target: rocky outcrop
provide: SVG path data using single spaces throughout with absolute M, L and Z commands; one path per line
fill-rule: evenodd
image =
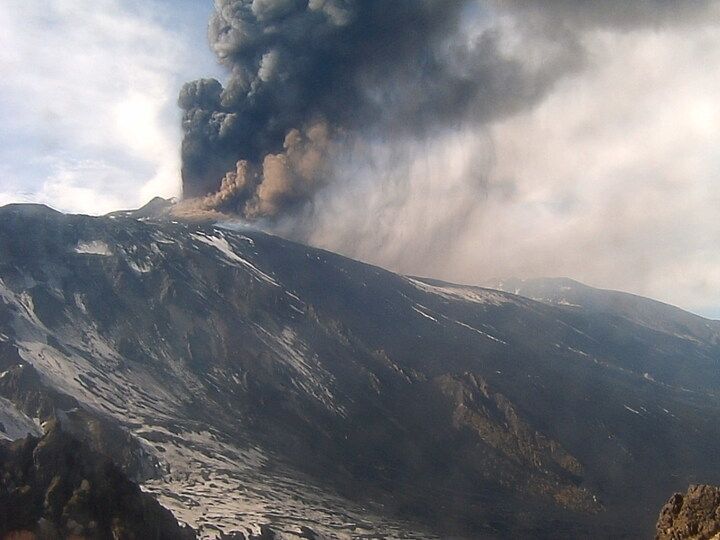
M 26 538 L 49 539 L 71 538 L 92 540 L 109 538 L 135 540 L 148 538 L 174 540 L 192 539 L 196 536 L 191 529 L 180 526 L 170 511 L 166 510 L 150 495 L 141 491 L 138 485 L 132 482 L 109 460 L 91 451 L 87 446 L 60 429 L 58 422 L 48 422 L 45 427 L 45 433 L 40 439 L 32 436 L 12 442 L 0 442 L 0 538 Z
M 7 342 L 0 341 L 0 398 L 5 398 L 29 418 L 35 418 L 42 422 L 60 419 L 63 430 L 86 443 L 94 451 L 106 456 L 116 464 L 134 481 L 141 482 L 156 475 L 159 467 L 156 459 L 148 453 L 130 433 L 115 423 L 108 417 L 82 405 L 77 399 L 48 385 L 41 375 L 35 368 L 20 357 L 17 347 Z
M 720 540 L 720 488 L 706 485 L 692 485 L 685 494 L 677 493 L 670 498 L 661 511 L 657 525 L 656 540 Z
M 553 498 L 560 506 L 590 513 L 599 511 L 601 507 L 591 493 L 574 484 L 583 474 L 582 465 L 558 443 L 535 430 L 522 419 L 511 402 L 502 394 L 494 391 L 485 379 L 472 373 L 466 373 L 461 376 L 444 375 L 434 380 L 440 391 L 449 401 L 452 408 L 452 424 L 456 429 L 466 430 L 522 470 L 522 475 L 509 473 L 504 480 L 510 487 L 518 487 L 530 493 Z

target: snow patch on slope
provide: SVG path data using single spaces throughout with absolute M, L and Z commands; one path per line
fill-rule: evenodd
M 280 286 L 274 278 L 267 274 L 245 259 L 239 256 L 233 249 L 223 234 L 219 232 L 217 236 L 213 236 L 202 233 L 192 233 L 191 236 L 198 241 L 213 247 L 222 253 L 226 259 L 232 262 L 237 263 L 249 269 L 254 276 L 259 280 L 275 286 Z
M 134 271 L 139 274 L 144 274 L 152 271 L 153 267 L 152 263 L 140 261 L 133 261 L 132 259 L 128 259 L 127 262 L 130 268 Z
M 269 524 L 286 540 L 306 538 L 301 532 L 300 525 L 306 525 L 326 538 L 349 540 L 353 538 L 381 538 L 376 533 L 377 527 L 383 530 L 382 538 L 397 539 L 432 540 L 432 535 L 413 532 L 410 526 L 382 518 L 332 492 L 328 487 L 321 489 L 303 475 L 276 463 L 268 470 L 269 456 L 259 448 L 249 444 L 243 447 L 228 442 L 217 434 L 209 431 L 173 430 L 155 426 L 136 430 L 136 435 L 145 440 L 167 467 L 167 472 L 162 478 L 152 479 L 144 483 L 143 490 L 151 493 L 181 521 L 198 529 L 200 538 L 218 538 L 221 531 L 260 535 L 260 524 Z
M 412 306 L 412 309 L 424 317 L 431 320 L 435 322 L 438 322 L 436 318 L 431 315 L 427 313 L 428 308 L 420 304 L 415 304 L 417 305 Z
M 80 254 L 87 254 L 105 256 L 112 256 L 113 253 L 109 246 L 104 242 L 100 241 L 96 241 L 84 242 L 80 241 L 74 248 L 74 252 Z
M 297 373 L 298 377 L 293 377 L 292 382 L 295 387 L 322 403 L 327 409 L 341 416 L 347 416 L 345 408 L 338 402 L 330 388 L 333 384 L 334 380 L 333 376 L 322 367 L 316 355 L 310 354 L 308 348 L 291 328 L 287 327 L 283 329 L 279 335 L 275 335 L 256 323 L 254 326 L 259 330 L 258 337 L 275 353 L 278 360 L 292 369 Z
M 0 397 L 0 439 L 9 440 L 15 440 L 26 436 L 30 434 L 37 436 L 41 435 L 41 431 L 39 427 L 33 420 L 17 409 L 13 403 L 6 399 Z M 0 378 L 5 374 L 3 373 Z
M 487 333 L 472 326 L 467 324 L 460 321 L 453 321 L 457 324 L 465 328 L 475 332 L 486 338 L 501 344 L 507 345 L 507 342 L 501 339 Z
M 504 304 L 513 303 L 514 301 L 506 295 L 497 291 L 475 287 L 454 285 L 447 284 L 442 286 L 434 285 L 412 278 L 407 278 L 408 282 L 421 291 L 439 296 L 448 300 L 457 301 L 457 300 L 471 303 L 500 306 Z

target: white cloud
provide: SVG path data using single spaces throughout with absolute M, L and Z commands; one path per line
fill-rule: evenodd
M 81 161 L 61 161 L 53 164 L 53 172 L 43 183 L 41 188 L 34 196 L 34 202 L 42 203 L 61 211 L 89 214 L 104 214 L 115 210 L 135 207 L 133 202 L 128 203 L 127 199 L 116 194 L 111 190 L 100 190 L 95 187 L 116 184 L 125 181 L 126 171 L 101 161 L 83 160 Z M 92 184 L 88 182 L 88 178 L 93 178 Z
M 0 206 L 2 206 L 13 203 L 26 202 L 30 202 L 22 196 L 14 193 L 6 193 L 0 192 Z
M 5 197 L 47 199 L 66 210 L 100 213 L 116 205 L 124 207 L 138 206 L 153 195 L 174 196 L 179 195 L 179 144 L 181 137 L 175 102 L 178 88 L 199 56 L 192 51 L 203 46 L 197 42 L 189 45 L 178 29 L 171 30 L 161 24 L 161 5 L 148 2 L 140 5 L 120 0 L 52 0 L 48 2 L 28 2 L 24 0 L 5 0 L 0 5 L 0 70 L 4 75 L 0 83 L 0 113 L 3 117 L 0 140 L 4 168 L 14 172 L 0 180 Z M 20 152 L 30 155 L 31 161 L 19 162 L 15 157 Z M 42 162 L 50 162 L 52 167 L 41 168 Z M 92 162 L 91 167 L 77 165 Z

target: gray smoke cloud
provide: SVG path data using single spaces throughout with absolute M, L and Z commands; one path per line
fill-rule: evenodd
M 720 134 L 720 108 L 715 97 L 720 89 L 720 9 L 719 2 L 607 2 L 496 2 L 492 17 L 473 21 L 474 37 L 490 31 L 497 35 L 498 50 L 504 58 L 513 58 L 528 73 L 554 62 L 558 78 L 538 100 L 530 100 L 511 115 L 457 126 L 451 123 L 421 141 L 403 138 L 380 141 L 335 169 L 333 183 L 315 195 L 313 215 L 305 223 L 308 243 L 404 273 L 475 284 L 497 277 L 569 276 L 594 285 L 630 291 L 717 316 L 720 282 L 715 201 L 719 200 L 717 138 Z M 298 220 L 288 220 L 282 234 L 296 233 Z
M 611 111 L 625 111 L 618 121 L 631 123 L 638 105 L 622 105 L 630 72 L 590 91 L 607 58 L 604 38 L 612 45 L 625 35 L 630 48 L 643 35 L 694 34 L 720 17 L 717 1 L 611 0 L 604 2 L 578 0 L 343 0 L 217 0 L 209 28 L 210 44 L 229 74 L 224 86 L 216 80 L 193 81 L 183 87 L 179 101 L 184 113 L 183 169 L 184 211 L 233 213 L 257 221 L 279 234 L 403 272 L 474 283 L 491 276 L 561 274 L 660 297 L 650 284 L 653 258 L 630 239 L 605 246 L 573 265 L 555 255 L 564 246 L 578 246 L 581 253 L 612 229 L 614 239 L 633 234 L 616 217 L 614 206 L 631 199 L 638 176 L 623 177 L 624 195 L 595 201 L 595 207 L 582 207 L 589 156 L 600 155 L 610 142 L 599 137 L 595 145 L 586 142 L 604 131 L 605 102 Z M 546 147 L 541 133 L 556 125 L 572 132 L 574 143 Z M 616 260 L 624 260 L 639 273 L 633 280 L 613 274 Z M 555 198 L 536 210 L 540 182 Z M 658 162 L 639 142 L 638 161 Z M 632 61 L 642 61 L 656 42 L 648 42 Z M 535 115 L 557 95 L 565 101 Z M 608 160 L 606 175 L 615 175 L 618 169 Z M 579 110 L 576 95 L 590 99 Z M 583 118 L 583 125 L 573 126 L 574 117 Z M 643 72 L 629 60 L 627 69 Z M 626 254 L 617 246 L 634 245 Z M 591 269 L 584 266 L 588 260 L 598 261 Z M 555 217 L 540 220 L 546 210 Z M 563 164 L 578 163 L 574 172 Z M 625 140 L 622 148 L 636 148 Z
M 235 213 L 277 233 L 405 273 L 473 283 L 497 276 L 567 275 L 598 285 L 629 290 L 686 306 L 701 305 L 720 284 L 707 278 L 714 267 L 705 241 L 689 231 L 715 229 L 702 193 L 716 193 L 711 180 L 718 122 L 714 71 L 720 51 L 719 1 L 461 0 L 217 1 L 209 32 L 212 48 L 228 71 L 227 81 L 203 80 L 186 84 L 178 100 L 184 112 L 183 177 L 186 211 Z M 686 276 L 683 287 L 673 287 L 666 276 Z M 671 231 L 658 241 L 655 230 Z M 703 279 L 707 288 L 695 291 Z
M 318 190 L 334 180 L 336 163 L 361 147 L 357 139 L 384 139 L 390 144 L 397 138 L 428 138 L 440 129 L 461 123 L 486 123 L 525 108 L 537 101 L 558 78 L 581 63 L 576 47 L 565 47 L 549 54 L 543 63 L 529 66 L 505 51 L 504 36 L 490 25 L 479 33 L 468 32 L 466 20 L 489 18 L 491 7 L 468 0 L 217 0 L 209 26 L 210 45 L 230 74 L 225 86 L 213 79 L 189 82 L 182 88 L 178 102 L 183 111 L 183 190 L 186 198 L 195 198 L 201 208 L 237 213 L 248 218 L 281 216 L 310 202 Z
M 601 2 L 594 0 L 554 0 L 538 1 L 516 0 L 500 0 L 495 3 L 500 8 L 515 12 L 525 18 L 530 16 L 555 26 L 560 25 L 574 32 L 585 30 L 594 27 L 601 27 L 628 30 L 645 27 L 662 27 L 669 24 L 674 25 L 692 24 L 707 20 L 717 2 L 710 0 L 636 0 L 632 1 L 622 0 L 605 0 Z

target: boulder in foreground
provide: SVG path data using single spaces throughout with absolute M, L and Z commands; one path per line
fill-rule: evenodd
M 141 491 L 137 484 L 130 481 L 117 466 L 107 459 L 93 452 L 85 445 L 61 430 L 57 422 L 52 421 L 45 424 L 45 433 L 40 439 L 32 436 L 12 442 L 0 442 L 0 538 L 58 539 L 65 538 L 100 539 L 111 538 L 127 540 L 141 539 L 174 540 L 194 539 L 195 535 L 191 529 L 180 526 L 170 511 L 164 508 L 150 495 Z
M 720 488 L 706 485 L 692 485 L 685 494 L 676 493 L 668 501 L 662 509 L 658 520 L 656 538 L 658 540 L 711 540 L 720 539 Z

